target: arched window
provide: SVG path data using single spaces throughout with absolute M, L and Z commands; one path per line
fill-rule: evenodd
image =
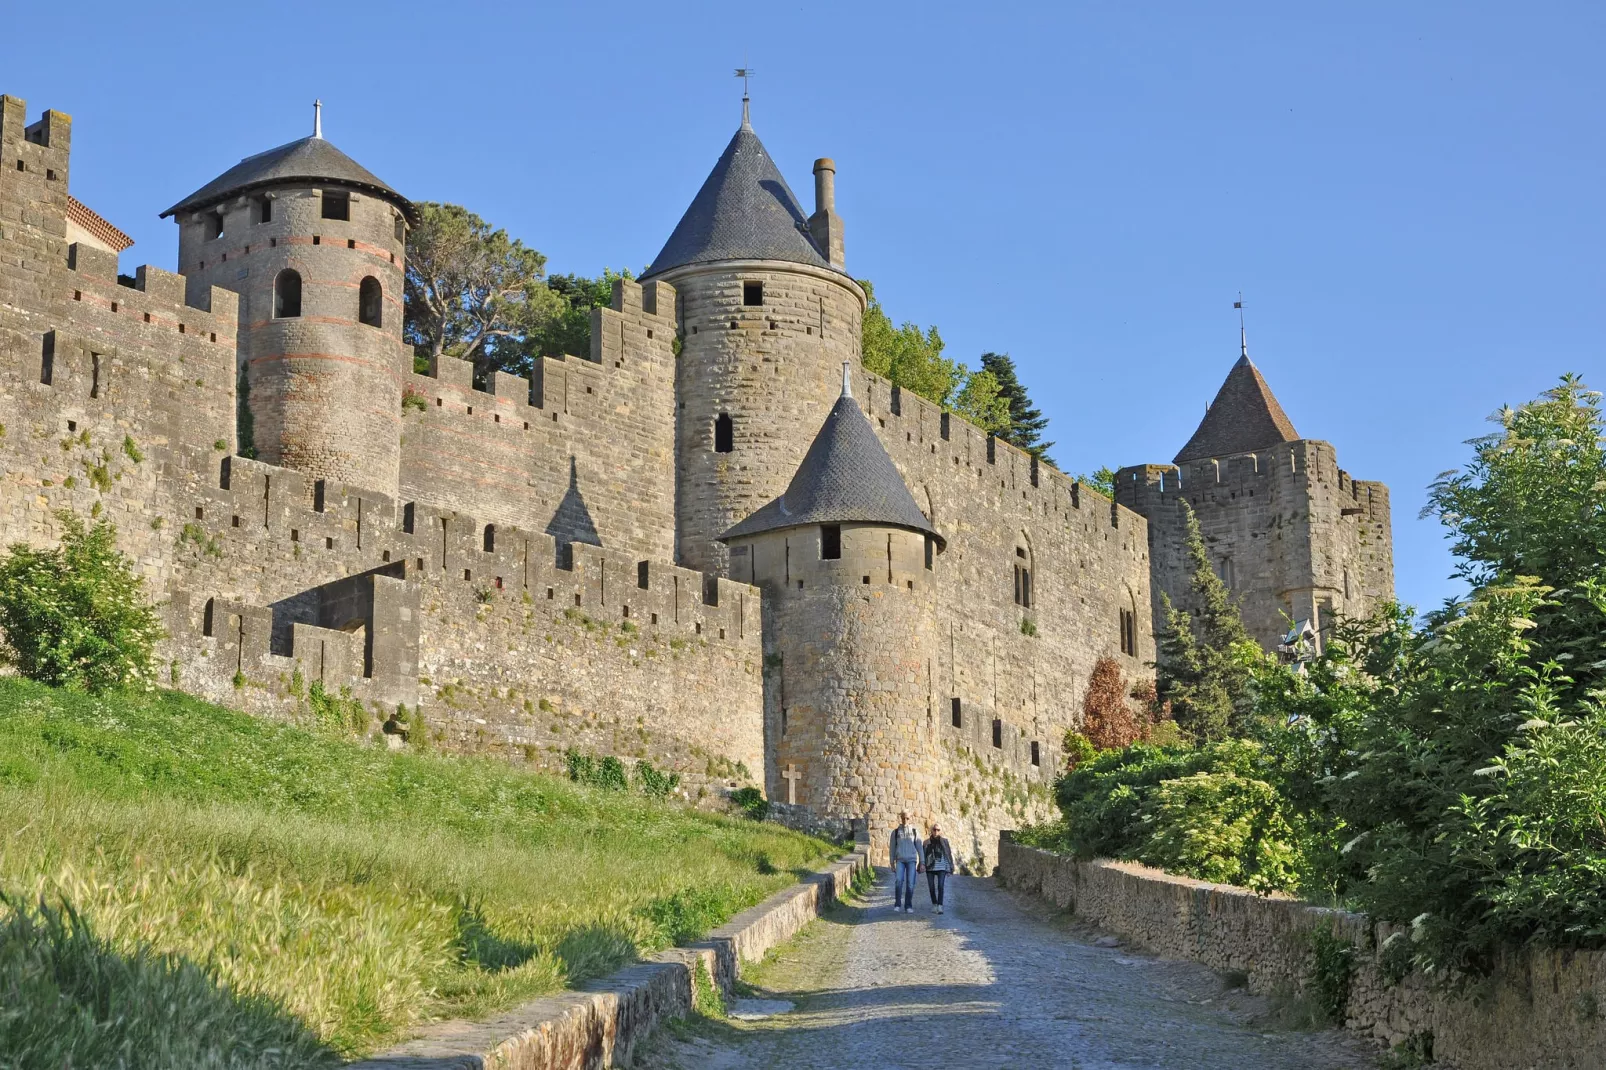
M 362 324 L 381 328 L 383 317 L 383 291 L 380 283 L 375 277 L 367 276 L 361 282 L 359 292 L 359 319 Z
M 483 550 L 488 553 L 494 552 L 496 541 L 496 529 L 494 524 L 486 524 L 483 533 Z
M 1031 558 L 1029 549 L 1024 544 L 1017 544 L 1015 551 L 1016 558 L 1014 564 L 1014 602 L 1023 608 L 1031 608 L 1033 603 Z
M 733 421 L 728 413 L 720 413 L 715 422 L 714 431 L 714 452 L 727 453 L 733 452 Z
M 274 285 L 274 317 L 279 318 L 292 318 L 301 316 L 301 304 L 302 284 L 300 274 L 292 269 L 284 269 L 277 275 Z

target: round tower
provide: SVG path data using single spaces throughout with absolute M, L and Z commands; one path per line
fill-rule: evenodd
M 645 276 L 671 282 L 677 292 L 681 350 L 677 366 L 677 558 L 685 567 L 725 573 L 731 561 L 718 535 L 782 492 L 808 446 L 819 419 L 836 395 L 837 370 L 845 360 L 858 367 L 865 293 L 844 271 L 841 219 L 834 210 L 834 162 L 820 159 L 815 166 L 817 211 L 808 218 L 753 130 L 745 101 L 742 124 Z
M 761 586 L 764 600 L 763 635 L 768 676 L 766 785 L 770 799 L 807 807 L 817 815 L 841 819 L 867 817 L 873 851 L 880 860 L 900 809 L 924 823 L 937 817 L 943 776 L 932 681 L 935 652 L 935 558 L 945 543 L 923 515 L 849 389 L 849 363 L 842 364 L 842 392 L 783 493 L 721 536 L 730 553 L 732 578 Z
M 238 387 L 242 393 L 238 451 L 252 450 L 263 461 L 395 496 L 398 482 L 402 383 L 412 364 L 402 336 L 406 228 L 417 219 L 412 204 L 322 137 L 320 115 L 312 135 L 246 159 L 162 214 L 175 217 L 180 229 L 179 267 L 193 301 L 216 285 L 239 293 Z

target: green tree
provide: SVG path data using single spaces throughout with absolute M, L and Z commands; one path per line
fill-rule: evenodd
M 1165 624 L 1157 636 L 1157 689 L 1160 702 L 1169 702 L 1179 729 L 1197 744 L 1243 734 L 1250 726 L 1252 704 L 1249 685 L 1256 646 L 1243 625 L 1236 605 L 1210 563 L 1195 514 L 1184 501 L 1187 532 L 1185 546 L 1191 571 L 1190 589 L 1193 614 L 1172 605 L 1168 597 L 1163 597 Z
M 65 510 L 56 515 L 64 530 L 59 547 L 48 551 L 14 543 L 0 563 L 0 655 L 24 676 L 53 685 L 96 690 L 149 679 L 154 646 L 164 636 L 157 612 L 147 600 L 142 579 L 115 545 L 115 529 L 104 520 L 87 529 L 81 519 Z
M 627 269 L 619 273 L 605 267 L 602 277 L 592 278 L 577 274 L 560 274 L 547 277 L 547 286 L 562 302 L 554 314 L 527 336 L 523 347 L 527 367 L 532 367 L 534 358 L 539 356 L 558 357 L 570 355 L 586 358 L 590 357 L 591 313 L 593 309 L 611 307 L 613 283 L 618 280 L 636 277 Z
M 562 311 L 563 300 L 544 283 L 545 257 L 459 205 L 420 202 L 418 225 L 408 232 L 404 306 L 404 340 L 414 347 L 416 368 L 448 356 L 473 362 L 475 382 L 483 383 L 492 370 L 518 371 L 529 367 L 524 341 Z
M 1051 441 L 1044 441 L 1042 435 L 1048 424 L 1048 419 L 1032 402 L 1019 378 L 1015 363 L 1007 353 L 986 352 L 980 357 L 982 369 L 992 374 L 998 385 L 999 395 L 1007 402 L 1009 426 L 1002 436 L 1012 444 L 1044 460 L 1049 460 L 1046 453 L 1055 444 Z
M 960 415 L 985 431 L 999 435 L 1009 429 L 1009 403 L 1001 395 L 997 378 L 984 370 L 972 373 L 966 365 L 943 356 L 944 344 L 935 325 L 923 330 L 911 321 L 895 327 L 874 295 L 873 284 L 866 280 L 859 280 L 869 300 L 861 328 L 861 357 L 865 369 Z
M 1116 474 L 1114 470 L 1106 466 L 1099 468 L 1090 475 L 1084 473 L 1074 477 L 1076 481 L 1099 492 L 1112 500 L 1114 499 L 1114 485 Z

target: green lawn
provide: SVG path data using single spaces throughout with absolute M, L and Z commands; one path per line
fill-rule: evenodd
M 171 692 L 91 696 L 4 678 L 0 683 L 0 888 L 10 906 L 0 906 L 0 1051 L 23 1054 L 17 1066 L 302 1066 L 375 1050 L 423 1020 L 487 1012 L 607 972 L 645 951 L 696 938 L 834 854 L 830 845 L 768 825 L 705 815 L 636 795 L 590 789 L 497 762 L 403 753 L 250 718 Z M 228 1062 L 203 1061 L 205 1050 L 235 1052 Z

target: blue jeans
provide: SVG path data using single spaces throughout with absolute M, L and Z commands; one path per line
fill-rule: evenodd
M 927 873 L 928 879 L 928 887 L 931 901 L 934 906 L 944 906 L 945 883 L 948 875 L 947 871 L 933 871 L 928 869 Z
M 895 881 L 895 907 L 912 908 L 912 902 L 916 880 L 917 861 L 912 860 L 908 861 L 897 860 L 893 862 Z

